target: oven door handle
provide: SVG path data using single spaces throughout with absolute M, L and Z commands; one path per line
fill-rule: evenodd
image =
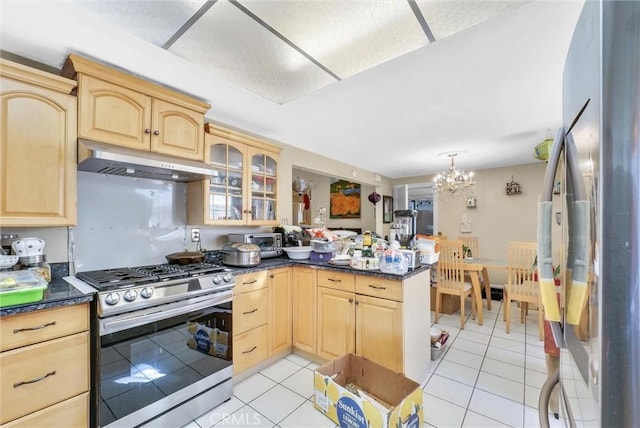
M 150 308 L 144 311 L 119 315 L 101 320 L 100 336 L 110 334 L 130 328 L 184 314 L 194 311 L 209 308 L 213 306 L 228 302 L 232 300 L 232 293 L 225 293 L 225 299 L 218 294 L 214 297 L 208 296 L 203 296 L 156 307 Z

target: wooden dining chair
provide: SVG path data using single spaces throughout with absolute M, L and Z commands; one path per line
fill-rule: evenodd
M 524 323 L 528 310 L 529 303 L 537 305 L 538 321 L 539 339 L 543 341 L 543 309 L 539 289 L 539 284 L 537 278 L 537 268 L 536 264 L 537 248 L 537 243 L 533 242 L 510 242 L 508 248 L 507 283 L 504 289 L 504 319 L 506 323 L 506 333 L 510 333 L 510 318 L 511 302 L 516 301 L 520 302 L 521 317 L 521 323 Z
M 479 244 L 478 237 L 472 236 L 459 236 L 457 239 L 461 241 L 463 246 L 464 246 L 468 247 L 471 251 L 472 257 L 476 258 L 480 257 L 479 254 Z
M 442 304 L 442 295 L 446 294 L 459 296 L 460 300 L 460 328 L 464 330 L 465 316 L 465 299 L 467 296 L 471 297 L 472 318 L 476 319 L 476 309 L 473 288 L 471 284 L 464 281 L 464 265 L 461 256 L 462 242 L 457 240 L 440 240 L 440 254 L 437 269 L 436 297 L 435 318 L 435 322 L 438 322 Z

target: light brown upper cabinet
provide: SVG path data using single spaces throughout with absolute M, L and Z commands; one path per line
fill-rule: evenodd
M 277 196 L 279 153 L 282 149 L 240 133 L 210 124 L 205 124 L 205 160 L 216 172 L 210 179 L 188 183 L 188 215 L 187 220 L 190 224 L 259 225 L 277 225 Z
M 60 226 L 75 225 L 76 219 L 76 98 L 70 94 L 77 85 L 74 81 L 5 60 L 0 61 L 0 226 Z
M 175 91 L 72 54 L 68 58 L 62 71 L 65 76 L 78 79 L 78 138 L 121 146 L 144 151 L 150 151 L 187 159 L 204 160 L 204 113 L 210 108 L 209 104 Z

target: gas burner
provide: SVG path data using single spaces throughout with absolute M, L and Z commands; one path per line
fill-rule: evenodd
M 75 276 L 100 290 L 110 288 L 123 287 L 157 282 L 158 278 L 147 273 L 127 268 L 117 268 L 111 269 L 82 272 L 78 272 Z

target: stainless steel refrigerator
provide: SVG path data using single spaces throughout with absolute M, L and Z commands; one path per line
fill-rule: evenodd
M 539 406 L 541 426 L 548 426 L 548 396 L 554 386 L 560 390 L 560 416 L 566 426 L 591 427 L 640 427 L 640 86 L 640 1 L 585 1 L 568 51 L 563 76 L 563 127 L 558 130 L 552 147 L 539 209 L 538 242 L 538 265 L 545 318 L 549 320 L 554 341 L 560 349 L 559 368 L 543 386 Z M 558 291 L 554 285 L 554 266 L 561 264 L 561 285 Z

